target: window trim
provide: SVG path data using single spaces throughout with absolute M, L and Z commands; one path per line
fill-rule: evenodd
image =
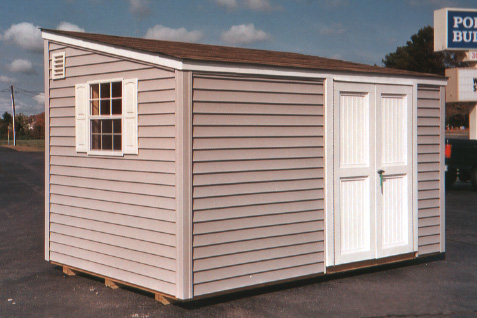
M 109 116 L 100 116 L 102 115 L 95 116 L 91 115 L 90 104 L 90 93 L 91 85 L 96 84 L 100 84 L 116 82 L 121 82 L 122 89 L 124 85 L 124 78 L 113 78 L 111 79 L 105 79 L 89 81 L 85 82 L 88 86 L 88 107 L 86 116 L 86 120 L 87 150 L 87 154 L 93 156 L 115 156 L 120 157 L 124 156 L 124 106 L 123 102 L 124 96 L 124 91 L 121 92 L 121 100 L 122 106 L 121 110 L 121 115 L 113 118 Z M 93 150 L 91 147 L 91 119 L 116 119 L 119 117 L 121 120 L 121 151 L 103 150 Z

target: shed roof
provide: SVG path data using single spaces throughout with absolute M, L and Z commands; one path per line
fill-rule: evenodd
M 45 29 L 41 30 L 46 32 L 75 38 L 88 41 L 126 49 L 169 57 L 176 60 L 185 61 L 198 61 L 231 63 L 298 68 L 299 69 L 362 73 L 434 78 L 444 79 L 445 77 L 434 74 L 421 73 L 397 69 L 376 66 L 314 56 L 295 53 L 222 46 L 192 43 L 158 40 L 98 34 L 57 30 Z

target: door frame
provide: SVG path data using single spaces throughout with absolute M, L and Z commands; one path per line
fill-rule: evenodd
M 348 84 L 352 86 L 355 84 L 370 84 L 375 86 L 375 90 L 380 85 L 390 85 L 394 87 L 406 86 L 411 87 L 412 94 L 411 99 L 412 104 L 410 108 L 411 113 L 412 149 L 411 176 L 411 189 L 410 197 L 412 208 L 412 223 L 411 227 L 413 252 L 417 255 L 418 247 L 418 222 L 417 203 L 418 199 L 417 194 L 418 185 L 417 172 L 417 80 L 396 80 L 395 84 L 385 80 L 383 83 L 376 82 L 366 78 L 358 81 L 354 78 L 350 80 L 340 78 L 339 82 L 331 76 L 326 78 L 324 90 L 325 97 L 324 101 L 325 133 L 324 131 L 325 138 L 324 142 L 325 150 L 325 234 L 325 274 L 327 267 L 335 266 L 335 250 L 334 213 L 335 197 L 334 193 L 335 183 L 334 179 L 335 157 L 334 148 L 335 150 L 334 132 L 336 119 L 334 114 L 335 100 L 335 84 Z

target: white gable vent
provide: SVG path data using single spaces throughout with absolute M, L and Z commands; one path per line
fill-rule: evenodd
M 65 52 L 60 52 L 62 53 L 56 53 L 52 55 L 52 79 L 60 79 L 65 78 Z

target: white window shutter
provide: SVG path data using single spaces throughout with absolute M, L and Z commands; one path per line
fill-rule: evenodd
M 125 154 L 138 154 L 138 108 L 137 98 L 138 94 L 138 83 L 137 79 L 127 79 L 123 81 L 123 86 L 122 90 L 123 94 L 123 138 L 122 136 L 123 152 Z
M 88 105 L 89 99 L 88 84 L 75 84 L 75 120 L 76 130 L 76 152 L 88 152 L 88 134 L 87 123 Z

